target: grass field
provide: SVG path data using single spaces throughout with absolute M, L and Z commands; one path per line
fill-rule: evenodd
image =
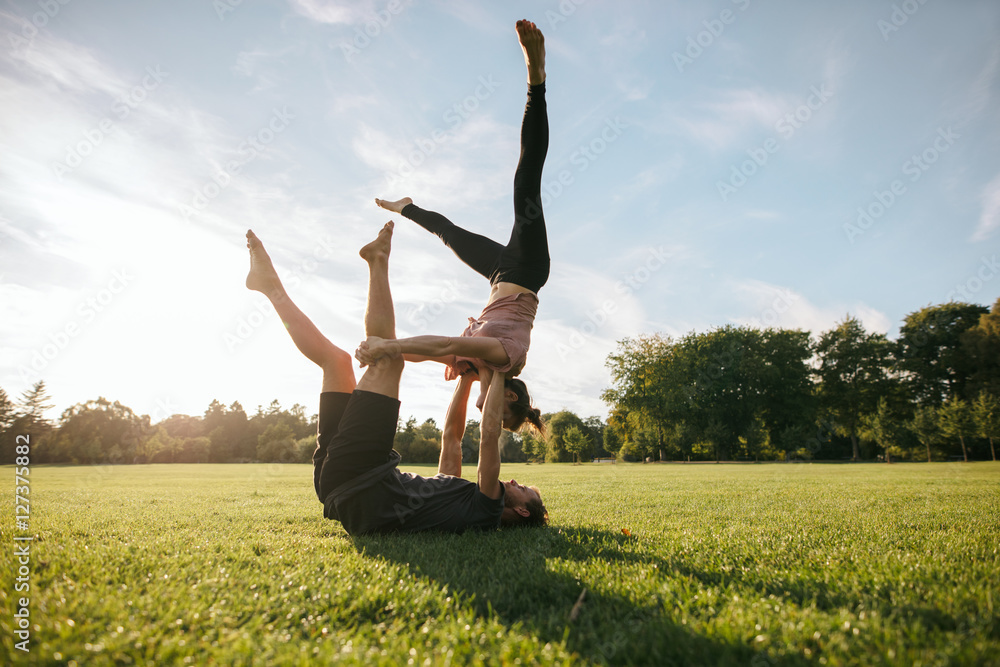
M 553 521 L 550 528 L 488 534 L 348 537 L 338 523 L 324 520 L 311 488 L 311 467 L 298 465 L 175 465 L 107 467 L 34 467 L 31 472 L 31 639 L 29 655 L 13 649 L 14 567 L 4 567 L 0 587 L 3 664 L 323 664 L 339 661 L 370 664 L 518 664 L 555 663 L 727 665 L 868 664 L 905 665 L 1000 664 L 1000 464 L 875 465 L 504 465 L 504 474 L 541 487 Z M 0 501 L 13 516 L 14 470 L 7 466 Z M 4 521 L 4 552 L 13 552 L 10 517 Z M 584 588 L 586 594 L 573 621 L 570 613 Z M 431 467 L 410 466 L 428 475 Z

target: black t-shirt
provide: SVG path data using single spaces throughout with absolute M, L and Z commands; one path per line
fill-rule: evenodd
M 462 532 L 472 529 L 493 530 L 499 528 L 504 505 L 503 484 L 501 498 L 491 499 L 480 491 L 478 484 L 461 478 L 442 474 L 426 477 L 398 470 L 399 455 L 394 450 L 388 463 L 334 490 L 325 500 L 325 517 L 340 520 L 351 535 L 376 532 L 417 532 L 421 531 Z

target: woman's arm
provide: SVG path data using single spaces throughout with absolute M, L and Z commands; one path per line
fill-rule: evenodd
M 487 392 L 487 396 L 483 407 L 483 415 L 480 427 L 481 435 L 477 476 L 481 492 L 490 498 L 497 499 L 502 495 L 502 488 L 499 480 L 500 466 L 500 458 L 499 439 L 501 435 L 505 393 L 505 373 L 494 372 Z
M 455 476 L 461 476 L 462 464 L 462 453 L 461 444 L 466 425 L 466 410 L 471 387 L 475 381 L 475 375 L 463 375 L 459 380 L 446 414 L 443 431 L 438 473 Z
M 384 356 L 417 355 L 422 357 L 439 358 L 450 356 L 458 356 L 481 359 L 490 363 L 498 365 L 509 363 L 509 358 L 499 339 L 487 337 L 452 337 L 427 335 L 393 340 L 371 337 L 361 343 L 355 355 L 362 365 L 367 365 Z
M 433 357 L 424 355 L 410 354 L 404 354 L 403 356 L 405 361 L 413 363 L 416 362 L 432 361 L 444 364 L 444 365 L 453 366 L 456 361 L 455 355 L 451 355 L 442 357 Z

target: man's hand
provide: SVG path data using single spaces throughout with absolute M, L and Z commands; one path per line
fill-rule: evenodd
M 375 364 L 377 360 L 383 357 L 396 357 L 400 356 L 401 352 L 399 344 L 394 340 L 383 339 L 375 336 L 370 336 L 364 341 L 360 343 L 355 353 L 355 357 L 360 363 L 362 367 Z

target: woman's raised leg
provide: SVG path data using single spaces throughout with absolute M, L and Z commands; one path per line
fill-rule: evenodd
M 503 246 L 487 237 L 469 231 L 457 226 L 441 214 L 420 208 L 412 203 L 412 199 L 406 197 L 397 201 L 375 200 L 376 204 L 380 207 L 403 215 L 437 236 L 467 265 L 481 275 L 491 281 L 497 268 Z
M 524 52 L 529 82 L 528 96 L 522 121 L 520 158 L 514 178 L 514 205 L 515 221 L 510 239 L 501 257 L 501 279 L 519 284 L 536 292 L 547 280 L 550 263 L 545 224 L 542 208 L 541 186 L 542 172 L 549 141 L 549 133 L 545 95 L 544 38 L 540 30 L 530 21 L 518 21 L 516 27 L 520 44 Z

